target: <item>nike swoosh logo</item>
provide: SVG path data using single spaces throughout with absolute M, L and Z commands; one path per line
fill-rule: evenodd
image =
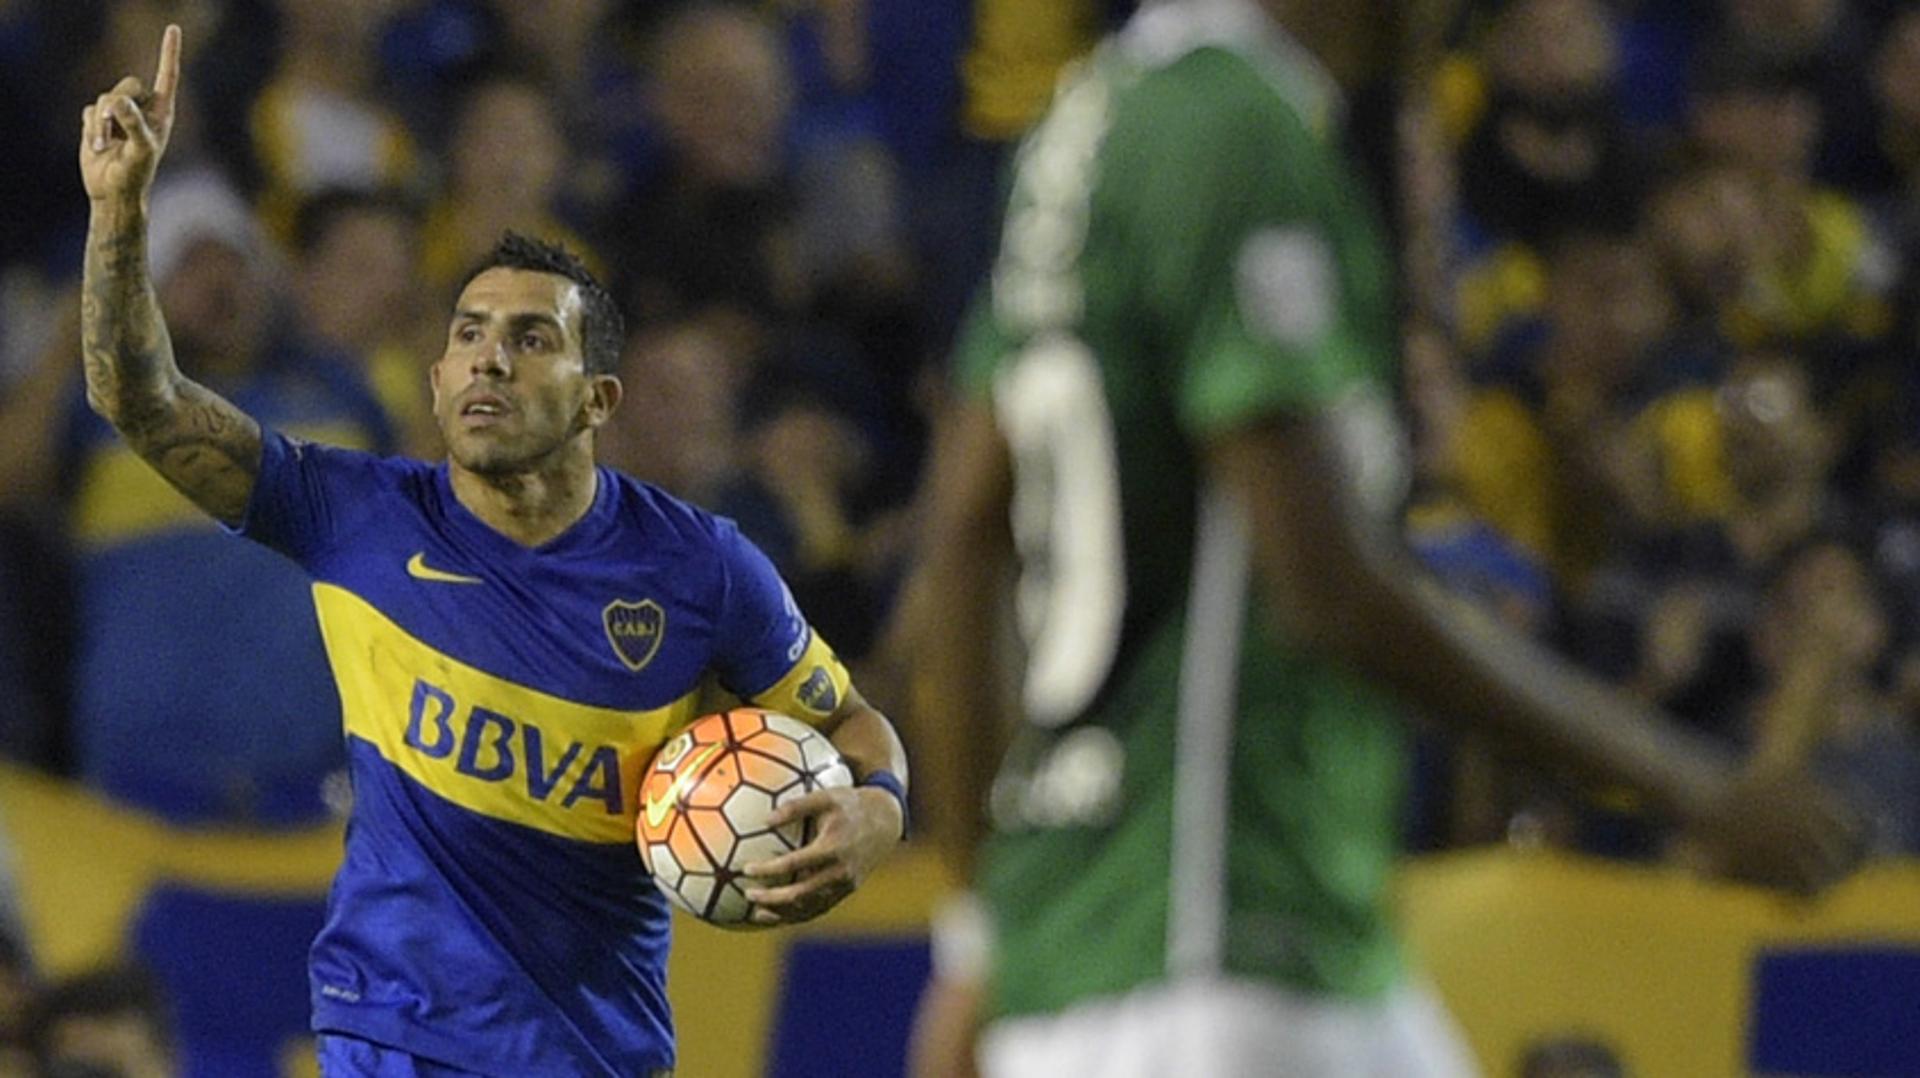
M 708 758 L 722 747 L 719 743 L 709 745 L 684 765 L 673 781 L 659 798 L 648 797 L 643 801 L 647 827 L 657 829 L 685 791 L 699 776 L 702 766 Z
M 424 552 L 418 552 L 411 557 L 406 564 L 406 570 L 409 575 L 417 579 L 436 582 L 468 584 L 480 584 L 485 582 L 480 578 L 448 572 L 432 568 L 425 563 Z

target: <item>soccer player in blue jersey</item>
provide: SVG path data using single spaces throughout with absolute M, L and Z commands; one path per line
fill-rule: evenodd
M 593 463 L 593 433 L 612 416 L 622 389 L 611 371 L 623 336 L 616 305 L 578 261 L 552 246 L 510 236 L 460 292 L 444 353 L 431 370 L 435 413 L 450 454 L 437 466 L 303 443 L 272 432 L 178 370 L 146 268 L 147 196 L 175 116 L 182 42 L 169 27 L 152 91 L 128 77 L 85 110 L 79 160 L 92 210 L 83 275 L 83 357 L 90 400 L 137 452 L 186 496 L 233 530 L 288 555 L 307 570 L 342 702 L 355 793 L 345 855 L 311 959 L 311 992 L 326 1075 L 633 1075 L 668 1073 L 675 1051 L 664 987 L 669 915 L 632 842 L 639 771 L 664 738 L 693 718 L 710 686 L 819 725 L 861 778 L 856 787 L 808 794 L 779 809 L 775 822 L 810 816 L 816 838 L 802 849 L 748 868 L 747 892 L 763 925 L 808 920 L 840 901 L 893 849 L 904 829 L 904 755 L 892 725 L 851 686 L 845 669 L 802 617 L 770 563 L 731 524 Z

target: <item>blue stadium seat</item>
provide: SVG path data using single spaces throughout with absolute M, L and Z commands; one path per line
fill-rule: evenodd
M 930 972 L 930 947 L 925 937 L 908 938 L 800 939 L 787 948 L 784 974 L 768 1052 L 770 1078 L 889 1078 L 905 1074 L 908 1042 L 913 1016 Z
M 1756 961 L 1749 1043 L 1749 1070 L 1757 1074 L 1791 1074 L 1808 1078 L 1885 1078 L 1920 1075 L 1920 957 L 1920 949 L 1885 946 L 1765 951 Z

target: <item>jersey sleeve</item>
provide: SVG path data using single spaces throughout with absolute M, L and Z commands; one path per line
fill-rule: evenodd
M 715 664 L 722 687 L 757 706 L 784 713 L 813 725 L 823 722 L 837 710 L 850 688 L 850 675 L 825 641 L 812 629 L 770 559 L 729 522 L 722 521 L 717 534 L 723 578 Z
M 376 458 L 366 453 L 313 443 L 272 431 L 263 431 L 262 459 L 244 519 L 230 531 L 283 554 L 311 571 L 350 526 L 345 519 L 353 505 L 366 503 L 362 495 Z
M 1220 50 L 1204 50 L 1142 85 L 1136 105 L 1114 128 L 1108 161 L 1119 213 L 1131 223 L 1128 247 L 1140 275 L 1138 292 L 1168 348 L 1170 380 L 1185 424 L 1201 435 L 1238 425 L 1268 413 L 1320 411 L 1357 383 L 1378 379 L 1382 360 L 1378 339 L 1355 334 L 1379 328 L 1355 326 L 1353 285 L 1370 279 L 1383 288 L 1391 270 L 1376 253 L 1380 265 L 1342 265 L 1372 251 L 1347 232 L 1358 203 L 1351 191 L 1336 191 L 1347 173 L 1336 165 L 1338 153 L 1247 60 Z

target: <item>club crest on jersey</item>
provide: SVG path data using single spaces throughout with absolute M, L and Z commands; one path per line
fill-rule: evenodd
M 838 705 L 837 688 L 831 675 L 825 666 L 815 666 L 811 673 L 795 692 L 795 697 L 806 708 L 819 715 L 830 715 Z
M 631 671 L 639 672 L 654 658 L 664 637 L 665 613 L 661 605 L 650 599 L 636 601 L 616 600 L 608 604 L 603 611 L 604 628 L 616 655 Z

